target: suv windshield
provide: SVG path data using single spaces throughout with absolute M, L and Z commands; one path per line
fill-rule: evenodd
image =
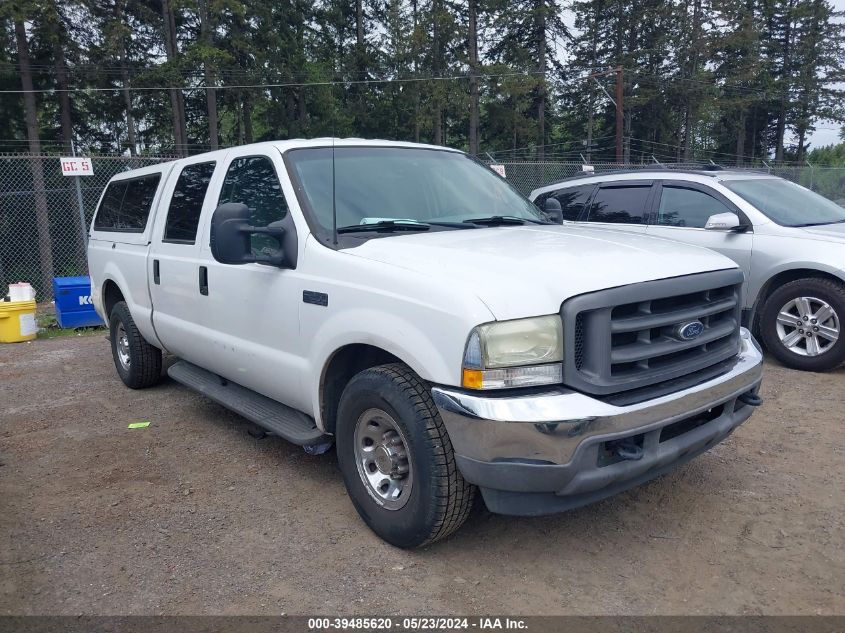
M 338 227 L 343 232 L 366 233 L 369 224 L 374 232 L 406 232 L 413 230 L 472 228 L 474 223 L 499 226 L 544 221 L 538 209 L 506 182 L 465 154 L 448 151 L 401 147 L 360 147 L 338 146 L 290 150 L 285 157 L 307 211 L 325 234 L 332 230 L 332 184 L 334 178 Z M 334 177 L 332 163 L 334 151 Z
M 784 226 L 800 227 L 845 222 L 845 209 L 828 199 L 792 182 L 777 178 L 743 180 L 725 180 L 721 183 L 752 204 L 773 221 Z

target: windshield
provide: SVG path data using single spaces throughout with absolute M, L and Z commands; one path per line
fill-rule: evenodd
M 373 231 L 401 228 L 401 233 L 416 229 L 431 229 L 467 228 L 466 222 L 494 218 L 497 226 L 543 221 L 538 209 L 503 180 L 465 154 L 447 151 L 397 147 L 356 147 L 343 146 L 334 148 L 334 179 L 338 229 L 356 227 L 356 232 L 367 232 L 367 225 L 372 225 Z M 332 147 L 293 149 L 287 155 L 291 173 L 305 202 L 306 210 L 325 232 L 330 232 L 333 226 L 332 211 Z
M 845 209 L 828 199 L 801 186 L 786 180 L 773 178 L 737 180 L 721 181 L 724 185 L 752 204 L 773 221 L 783 226 L 807 226 L 845 222 Z

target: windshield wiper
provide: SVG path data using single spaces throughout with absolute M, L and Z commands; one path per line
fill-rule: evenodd
M 503 216 L 499 215 L 489 217 L 464 220 L 464 223 L 479 225 L 492 226 L 515 225 L 523 225 L 527 222 L 538 224 L 547 224 L 545 222 L 528 218 L 522 218 L 514 216 Z
M 431 221 L 427 222 L 433 226 L 446 227 L 460 229 L 471 229 L 478 228 L 480 227 L 470 224 L 466 224 L 463 222 L 432 221 Z
M 426 231 L 430 229 L 431 225 L 427 223 L 410 220 L 383 220 L 383 221 L 339 227 L 337 230 L 337 234 L 375 231 L 377 232 L 402 231 Z
M 845 223 L 845 219 L 838 220 L 827 222 L 823 222 L 807 223 L 801 224 L 792 225 L 790 226 L 798 228 L 818 226 L 833 224 Z

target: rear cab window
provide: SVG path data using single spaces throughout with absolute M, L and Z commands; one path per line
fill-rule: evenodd
M 210 161 L 185 165 L 182 169 L 176 182 L 174 190 L 170 198 L 162 242 L 189 245 L 195 244 L 200 219 L 207 191 L 216 166 L 216 161 Z

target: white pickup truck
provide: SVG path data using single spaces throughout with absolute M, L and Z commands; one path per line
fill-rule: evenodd
M 464 153 L 440 147 L 381 141 L 317 139 L 264 143 L 214 152 L 118 174 L 105 189 L 90 230 L 89 257 L 94 306 L 109 324 L 115 368 L 127 387 L 146 388 L 162 380 L 162 351 L 179 358 L 168 369 L 169 376 L 290 441 L 320 452 L 335 442 L 339 465 L 350 497 L 363 520 L 381 537 L 400 548 L 424 545 L 452 533 L 466 520 L 478 488 L 491 511 L 519 515 L 548 514 L 596 501 L 665 473 L 720 442 L 760 405 L 761 353 L 748 331 L 740 327 L 740 272 L 732 261 L 711 251 L 666 240 L 599 229 L 556 225 L 500 177 Z

